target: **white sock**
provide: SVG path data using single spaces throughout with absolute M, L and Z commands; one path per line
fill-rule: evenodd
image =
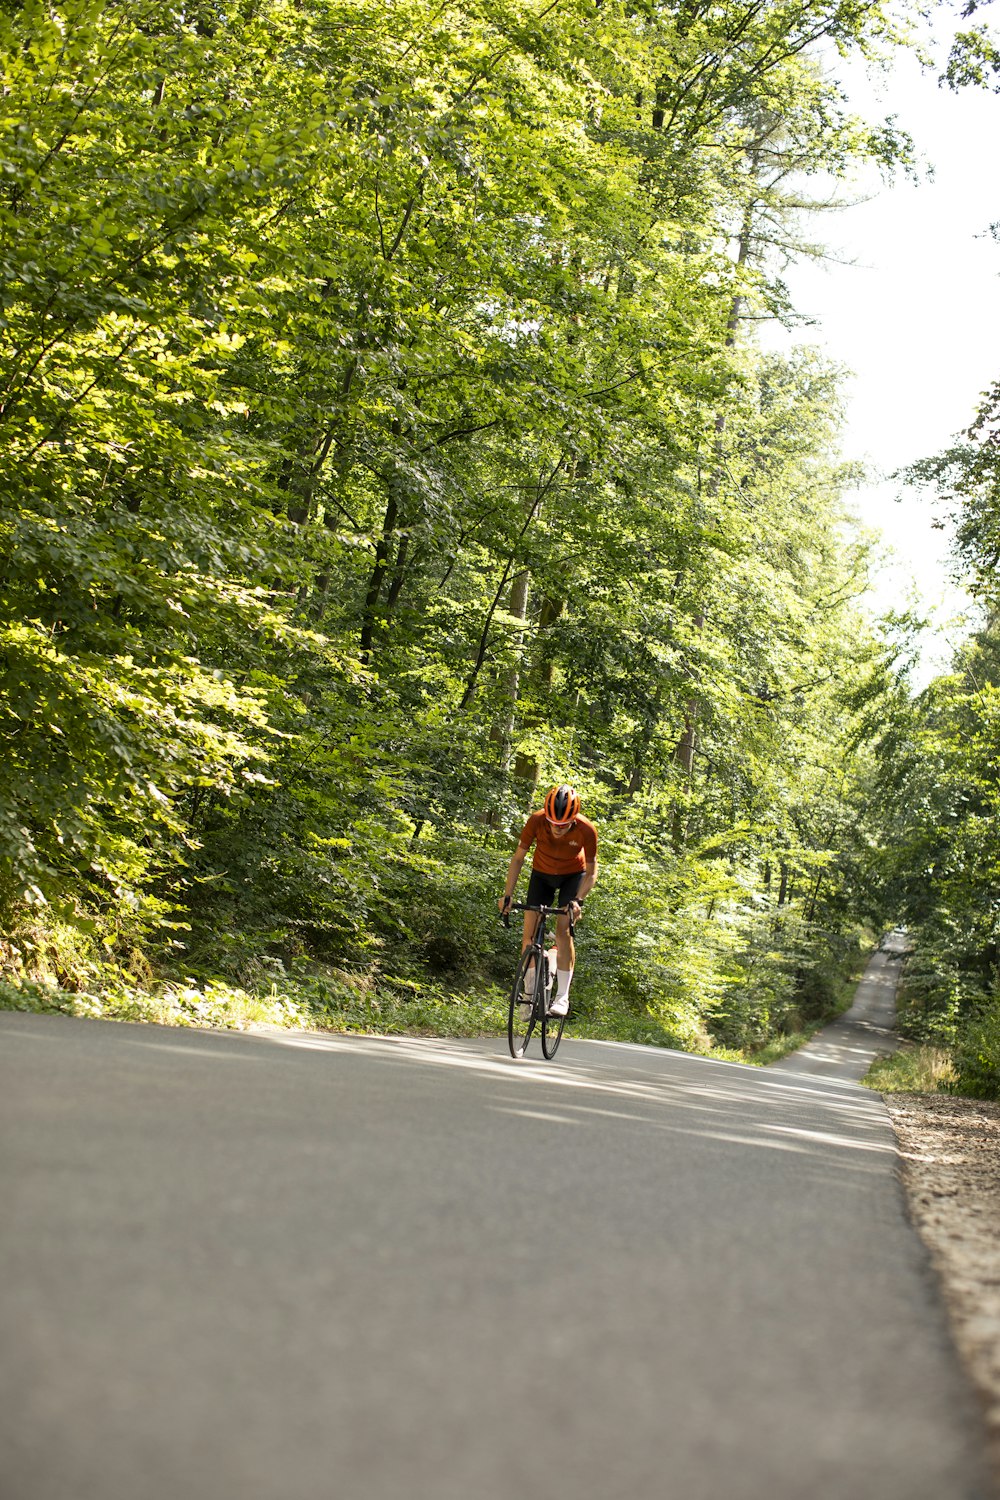
M 556 999 L 562 1000 L 567 998 L 572 980 L 574 969 L 563 970 L 558 968 L 557 973 L 557 992 Z

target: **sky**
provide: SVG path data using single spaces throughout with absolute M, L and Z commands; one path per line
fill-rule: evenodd
M 871 604 L 876 611 L 916 602 L 935 622 L 924 644 L 921 677 L 946 669 L 950 651 L 965 632 L 960 620 L 970 601 L 949 579 L 947 534 L 931 524 L 941 512 L 930 495 L 889 477 L 895 470 L 940 451 L 973 420 L 980 393 L 1000 380 L 1000 244 L 990 236 L 989 225 L 1000 218 L 1000 97 L 980 89 L 949 90 L 909 55 L 899 55 L 889 75 L 869 77 L 861 64 L 837 68 L 854 112 L 870 120 L 891 115 L 912 135 L 921 165 L 917 183 L 901 176 L 887 187 L 874 172 L 851 193 L 868 200 L 811 218 L 806 231 L 829 248 L 836 261 L 796 263 L 785 273 L 795 307 L 813 321 L 790 338 L 818 345 L 835 361 L 851 370 L 843 456 L 866 461 L 874 481 L 847 498 L 858 515 L 885 538 Z

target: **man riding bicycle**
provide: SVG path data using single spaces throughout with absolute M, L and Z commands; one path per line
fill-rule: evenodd
M 535 850 L 526 898 L 526 905 L 566 906 L 569 910 L 558 917 L 556 929 L 557 970 L 557 991 L 548 1013 L 557 1016 L 568 1014 L 568 999 L 575 961 L 575 944 L 569 927 L 579 919 L 583 901 L 597 880 L 597 830 L 593 823 L 579 814 L 580 800 L 573 788 L 563 783 L 551 789 L 542 808 L 527 819 L 508 868 L 503 896 L 497 902 L 502 914 L 511 904 L 523 863 L 533 843 Z M 536 912 L 525 911 L 521 952 L 531 943 L 537 919 Z

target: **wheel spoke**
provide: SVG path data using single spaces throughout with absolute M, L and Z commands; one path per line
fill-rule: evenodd
M 541 997 L 542 968 L 536 961 L 536 951 L 529 947 L 521 956 L 510 998 L 508 1013 L 508 1038 L 511 1055 L 516 1058 L 523 1056 L 538 1019 Z M 529 998 L 525 999 L 523 983 L 531 970 L 528 980 Z
M 560 1043 L 567 1017 L 563 1015 L 554 1016 L 546 1014 L 543 1018 L 541 1029 L 541 1040 L 543 1056 L 548 1060 L 554 1057 Z

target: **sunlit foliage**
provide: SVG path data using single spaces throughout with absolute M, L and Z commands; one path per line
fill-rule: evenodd
M 817 356 L 765 357 L 752 343 L 755 318 L 786 314 L 781 263 L 798 245 L 809 176 L 906 159 L 905 140 L 851 118 L 814 49 L 877 51 L 895 38 L 877 5 L 682 5 L 398 0 L 202 0 L 174 8 L 147 0 L 26 0 L 0 8 L 3 502 L 0 584 L 0 899 L 12 933 L 29 905 L 93 929 L 115 960 L 254 980 L 280 964 L 486 977 L 504 971 L 489 916 L 511 836 L 541 781 L 572 776 L 601 825 L 604 873 L 594 901 L 582 1006 L 617 1008 L 692 1046 L 709 1036 L 742 1046 L 821 1013 L 854 920 L 848 873 L 858 837 L 855 766 L 865 713 L 887 682 L 884 650 L 854 611 L 865 581 L 865 549 L 842 513 L 835 376 Z

